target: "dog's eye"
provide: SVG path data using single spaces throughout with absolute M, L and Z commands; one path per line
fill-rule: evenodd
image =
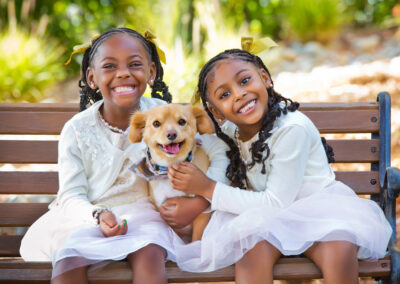
M 183 119 L 180 119 L 178 122 L 179 125 L 184 126 L 186 123 L 187 122 Z
M 153 124 L 154 127 L 158 128 L 161 124 L 159 121 L 154 121 Z

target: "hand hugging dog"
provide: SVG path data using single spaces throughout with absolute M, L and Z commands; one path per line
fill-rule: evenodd
M 130 125 L 129 138 L 132 143 L 140 142 L 143 139 L 147 146 L 146 156 L 135 169 L 138 174 L 149 180 L 149 191 L 154 203 L 158 208 L 167 198 L 186 195 L 183 192 L 173 189 L 167 177 L 167 168 L 183 161 L 188 161 L 193 163 L 205 173 L 210 163 L 207 155 L 200 145 L 195 137 L 196 133 L 203 134 L 213 132 L 213 127 L 206 113 L 201 107 L 179 104 L 169 104 L 157 106 L 145 112 L 137 112 L 132 115 Z M 176 230 L 178 234 L 186 234 L 191 231 L 192 241 L 201 239 L 204 229 L 207 224 L 210 217 L 210 213 L 201 213 L 194 221 L 191 228 L 186 228 L 182 231 Z

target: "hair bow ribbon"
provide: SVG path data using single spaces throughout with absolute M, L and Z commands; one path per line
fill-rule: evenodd
M 161 50 L 155 42 L 155 40 L 156 36 L 154 35 L 149 31 L 145 31 L 144 35 L 145 39 L 151 42 L 155 45 L 160 61 L 166 64 L 166 56 L 163 50 Z
M 242 37 L 241 40 L 241 45 L 242 49 L 249 52 L 250 53 L 256 54 L 268 49 L 272 47 L 275 47 L 279 45 L 271 39 L 272 38 L 267 37 L 255 40 L 251 37 Z
M 93 36 L 90 41 L 79 45 L 77 45 L 73 47 L 73 51 L 70 56 L 65 65 L 67 65 L 71 62 L 72 58 L 72 56 L 79 53 L 83 53 L 89 48 L 92 46 L 92 42 L 100 36 L 98 33 L 97 35 Z

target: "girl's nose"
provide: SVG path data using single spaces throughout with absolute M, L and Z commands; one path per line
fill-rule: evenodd
M 247 93 L 247 91 L 243 88 L 236 88 L 234 91 L 235 96 L 235 100 L 238 101 L 242 99 Z
M 117 77 L 120 78 L 125 78 L 130 77 L 130 74 L 128 68 L 120 68 L 117 73 Z

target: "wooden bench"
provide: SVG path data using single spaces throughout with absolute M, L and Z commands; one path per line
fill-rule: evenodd
M 322 134 L 337 133 L 367 133 L 366 138 L 327 139 L 334 150 L 336 163 L 355 163 L 368 166 L 363 170 L 336 171 L 337 178 L 352 187 L 358 194 L 368 196 L 380 204 L 393 228 L 393 233 L 389 246 L 389 254 L 376 262 L 359 261 L 359 277 L 372 277 L 385 283 L 400 283 L 399 256 L 396 246 L 395 200 L 400 190 L 400 173 L 398 169 L 390 168 L 390 96 L 386 93 L 379 93 L 378 102 L 362 103 L 306 103 L 301 105 L 301 110 L 313 120 Z M 20 241 L 24 230 L 19 227 L 28 227 L 47 210 L 47 203 L 27 202 L 13 203 L 4 198 L 9 196 L 38 195 L 55 195 L 58 187 L 58 177 L 56 171 L 33 171 L 1 170 L 0 175 L 0 200 L 7 200 L 0 203 L 0 282 L 7 283 L 32 282 L 37 283 L 48 283 L 51 276 L 51 263 L 35 262 L 24 262 L 19 256 Z M 58 134 L 66 121 L 78 111 L 78 104 L 13 104 L 1 103 L 0 108 L 0 163 L 9 164 L 55 164 L 57 160 L 57 140 L 45 141 L 39 136 Z M 274 268 L 275 279 L 314 279 L 322 277 L 318 268 L 308 259 L 301 257 L 283 257 Z M 167 263 L 167 271 L 169 282 L 218 282 L 234 280 L 234 266 L 214 272 L 197 274 L 180 271 L 174 263 Z M 90 280 L 97 283 L 130 283 L 131 272 L 126 262 L 114 262 L 96 273 L 89 273 Z M 37 140 L 29 140 L 24 136 L 19 139 L 19 135 L 33 135 Z M 16 228 L 16 234 L 5 233 Z

